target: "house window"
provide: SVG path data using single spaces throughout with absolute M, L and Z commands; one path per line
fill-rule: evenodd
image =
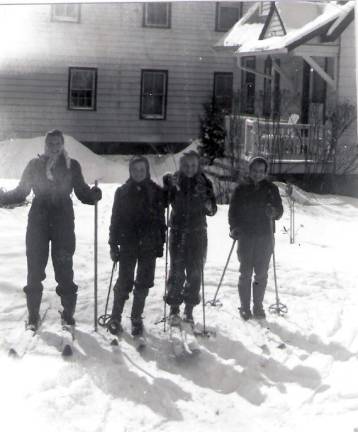
M 69 22 L 78 23 L 80 19 L 80 4 L 68 3 L 61 4 L 52 4 L 52 20 L 59 22 Z
M 163 2 L 153 2 L 151 3 L 144 3 L 143 22 L 143 27 L 160 28 L 171 28 L 171 4 Z
M 233 73 L 221 72 L 215 72 L 214 75 L 214 105 L 223 111 L 228 113 L 231 112 L 232 107 L 233 93 Z
M 68 102 L 68 108 L 72 110 L 96 110 L 97 75 L 97 69 L 93 68 L 71 68 L 69 70 L 69 79 Z
M 141 85 L 140 119 L 164 120 L 166 117 L 167 93 L 168 73 L 167 71 L 159 70 L 142 70 Z
M 221 2 L 216 4 L 216 32 L 226 32 L 232 28 L 241 17 L 241 4 L 239 3 Z
M 242 76 L 242 81 L 241 85 L 242 91 L 242 103 L 243 113 L 248 114 L 254 114 L 255 112 L 256 78 L 255 74 L 247 71 L 243 71 Z M 243 66 L 250 69 L 255 70 L 256 66 L 256 61 L 255 57 L 247 57 L 242 59 Z

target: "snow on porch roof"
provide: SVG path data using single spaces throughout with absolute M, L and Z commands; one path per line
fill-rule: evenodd
M 286 53 L 291 49 L 314 37 L 317 32 L 325 30 L 325 34 L 329 36 L 330 30 L 340 26 L 341 24 L 354 10 L 355 1 L 351 0 L 344 4 L 340 4 L 333 2 L 323 5 L 296 3 L 296 6 L 287 2 L 276 2 L 276 7 L 285 26 L 286 34 L 282 36 L 275 36 L 264 39 L 260 39 L 265 24 L 259 14 L 259 3 L 255 4 L 236 24 L 229 32 L 224 35 L 216 45 L 219 48 L 226 48 L 231 47 L 240 56 L 280 53 Z

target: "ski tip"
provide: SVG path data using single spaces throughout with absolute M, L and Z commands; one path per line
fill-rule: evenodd
M 14 358 L 18 359 L 19 358 L 19 354 L 17 352 L 14 348 L 10 348 L 9 353 L 8 351 L 8 355 L 10 358 Z
M 69 345 L 65 345 L 65 346 L 62 351 L 62 357 L 66 357 L 64 358 L 71 357 L 73 354 L 73 350 L 71 346 Z

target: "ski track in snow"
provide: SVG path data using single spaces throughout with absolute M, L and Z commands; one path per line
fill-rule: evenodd
M 117 353 L 113 353 L 104 330 L 93 332 L 93 207 L 82 205 L 75 200 L 77 247 L 75 259 L 75 275 L 79 288 L 76 351 L 74 358 L 66 361 L 59 355 L 59 300 L 56 295 L 52 267 L 49 261 L 42 308 L 50 307 L 35 348 L 31 349 L 23 359 L 17 361 L 7 358 L 8 346 L 22 334 L 26 311 L 22 288 L 26 280 L 25 233 L 28 208 L 0 209 L 1 226 L 0 329 L 1 425 L 11 425 L 11 431 L 63 432 L 180 431 L 184 426 L 195 431 L 237 430 L 254 431 L 317 431 L 354 431 L 358 426 L 358 389 L 356 382 L 358 363 L 358 322 L 356 318 L 358 305 L 356 251 L 358 237 L 355 224 L 358 214 L 358 199 L 313 195 L 310 205 L 296 204 L 297 237 L 294 245 L 289 245 L 289 237 L 283 228 L 289 225 L 288 207 L 282 220 L 277 224 L 276 249 L 281 300 L 289 306 L 289 314 L 285 317 L 268 316 L 271 333 L 267 333 L 255 323 L 243 324 L 238 315 L 238 263 L 234 252 L 219 297 L 224 306 L 207 308 L 207 323 L 218 331 L 215 338 L 201 339 L 202 352 L 198 358 L 178 361 L 173 358 L 167 336 L 162 332 L 162 326 L 153 324 L 163 315 L 164 259 L 158 260 L 155 284 L 148 299 L 145 315 L 148 343 L 146 351 L 140 354 L 135 349 L 129 336 L 125 335 Z M 220 206 L 217 216 L 209 220 L 209 251 L 205 275 L 207 300 L 212 299 L 232 242 L 228 236 L 227 206 Z M 107 240 L 109 221 L 115 185 L 103 185 L 104 196 L 99 208 L 99 313 L 103 312 L 112 265 L 109 259 Z M 270 270 L 266 307 L 274 302 L 273 278 Z M 124 326 L 129 330 L 130 300 L 125 310 Z M 12 187 L 13 181 L 2 181 L 2 186 Z M 194 312 L 201 323 L 201 307 Z M 276 348 L 282 340 L 287 349 Z

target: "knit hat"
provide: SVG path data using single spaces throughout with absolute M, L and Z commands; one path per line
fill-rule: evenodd
M 249 169 L 251 169 L 253 165 L 257 163 L 265 165 L 265 172 L 269 171 L 268 170 L 269 164 L 266 158 L 262 156 L 256 156 L 251 159 L 249 163 Z

